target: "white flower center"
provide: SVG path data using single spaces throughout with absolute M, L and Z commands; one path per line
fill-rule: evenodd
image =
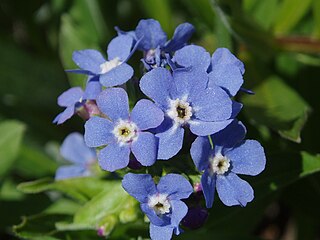
M 108 72 L 122 63 L 118 57 L 115 58 L 109 61 L 105 61 L 107 62 L 101 64 L 100 67 L 101 71 L 100 74 L 103 74 Z
M 135 141 L 138 137 L 138 133 L 137 135 L 138 129 L 135 123 L 133 122 L 128 121 L 120 120 L 113 130 L 113 134 L 114 134 L 118 141 L 118 143 L 123 144 L 129 143 Z
M 214 173 L 218 174 L 222 174 L 226 173 L 229 169 L 230 165 L 230 160 L 224 156 L 220 153 L 217 154 L 212 158 L 209 159 L 210 163 L 210 169 L 212 174 Z
M 190 105 L 186 100 L 182 99 L 182 100 L 178 98 L 179 99 L 174 100 L 170 100 L 170 106 L 167 112 L 167 115 L 175 121 L 176 123 L 183 124 L 189 121 L 192 115 L 193 115 L 192 111 L 192 107 Z
M 167 198 L 169 196 L 165 194 L 156 194 L 151 196 L 150 195 L 148 202 L 148 206 L 154 210 L 155 211 L 157 215 L 162 215 L 170 212 L 171 205 Z

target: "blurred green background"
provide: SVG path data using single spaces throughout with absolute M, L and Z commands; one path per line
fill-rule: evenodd
M 244 108 L 239 117 L 248 127 L 248 137 L 258 139 L 266 149 L 267 167 L 261 176 L 247 180 L 255 187 L 256 199 L 245 208 L 235 207 L 228 208 L 216 201 L 206 224 L 199 230 L 187 232 L 177 238 L 184 239 L 255 239 L 320 239 L 320 180 L 319 131 L 320 117 L 319 113 L 320 69 L 320 0 L 175 0 L 115 0 L 33 1 L 1 0 L 0 5 L 0 204 L 0 239 L 14 239 L 12 225 L 22 224 L 13 230 L 19 237 L 37 239 L 96 239 L 95 231 L 77 234 L 73 229 L 58 229 L 54 223 L 60 219 L 61 215 L 47 215 L 49 206 L 57 200 L 55 191 L 30 195 L 15 188 L 19 183 L 45 177 L 52 177 L 59 163 L 58 146 L 66 135 L 73 131 L 83 132 L 83 121 L 75 117 L 61 126 L 56 126 L 51 123 L 53 119 L 62 109 L 57 106 L 56 98 L 69 87 L 83 84 L 84 77 L 64 73 L 64 69 L 76 68 L 70 56 L 74 50 L 92 48 L 104 51 L 108 42 L 116 35 L 114 25 L 124 30 L 133 30 L 141 18 L 156 18 L 170 37 L 178 24 L 188 21 L 197 29 L 190 42 L 203 46 L 211 53 L 218 47 L 227 47 L 246 64 L 245 87 L 256 91 L 254 96 L 240 94 L 238 100 L 244 103 Z M 139 236 L 148 237 L 148 230 L 118 225 L 112 239 L 135 239 Z M 66 196 L 58 212 L 72 216 L 75 203 Z M 135 76 L 139 77 L 138 55 L 128 62 L 136 67 Z M 22 221 L 20 216 L 32 216 L 26 218 Z

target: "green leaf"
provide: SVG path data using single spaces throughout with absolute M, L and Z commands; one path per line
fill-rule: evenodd
M 292 89 L 279 78 L 275 76 L 272 76 L 264 81 L 264 82 L 254 89 L 253 89 L 256 94 L 254 96 L 246 95 L 242 99 L 245 106 L 244 111 L 248 118 L 260 124 L 265 125 L 278 132 L 283 137 L 296 142 L 301 142 L 300 133 L 307 119 L 310 108 L 306 102 Z
M 314 30 L 313 34 L 315 37 L 320 38 L 320 1 L 317 0 L 313 0 L 313 7 L 314 23 Z
M 60 47 L 59 52 L 65 69 L 73 69 L 78 67 L 72 62 L 72 54 L 75 50 L 92 49 L 100 50 L 100 44 L 110 37 L 110 33 L 106 27 L 98 1 L 82 0 L 72 1 L 71 9 L 61 17 L 61 25 L 59 43 Z M 87 77 L 83 75 L 73 74 L 68 74 L 72 86 L 83 86 Z
M 0 179 L 4 176 L 11 167 L 13 164 L 18 154 L 20 149 L 20 144 L 25 130 L 25 126 L 23 123 L 13 120 L 9 120 L 11 121 L 7 121 L 0 123 L 0 160 L 1 158 L 0 165 Z
M 55 181 L 51 180 L 53 179 L 45 178 L 30 182 L 22 183 L 17 186 L 19 190 L 25 193 L 37 193 L 45 191 L 54 190 L 64 193 L 83 203 L 87 201 L 100 192 L 105 189 L 106 185 L 106 181 L 96 178 L 86 177 L 81 178 L 72 178 L 63 180 Z
M 303 172 L 301 172 L 300 176 L 303 177 L 320 171 L 320 156 L 319 154 L 315 155 L 315 156 L 303 151 L 301 154 L 302 156 L 302 168 Z
M 263 29 L 268 30 L 271 26 L 278 11 L 279 0 L 270 0 L 266 1 L 256 1 L 255 7 L 249 12 L 254 16 L 255 19 Z
M 274 32 L 277 34 L 286 34 L 290 32 L 296 25 L 308 12 L 311 6 L 312 0 L 284 0 L 281 5 L 276 18 L 275 19 L 274 28 Z
M 114 217 L 118 218 L 119 214 L 121 216 L 124 211 L 127 215 L 125 219 L 123 215 L 121 219 L 125 222 L 134 220 L 136 216 L 136 211 L 130 212 L 130 210 L 135 208 L 136 201 L 129 195 L 124 191 L 121 185 L 121 181 L 116 181 L 110 182 L 110 181 L 106 183 L 105 190 L 99 194 L 94 197 L 81 208 L 77 212 L 74 216 L 74 224 L 82 224 L 94 228 L 98 225 L 98 226 L 105 225 L 111 221 L 114 221 Z M 130 213 L 133 217 L 129 218 Z

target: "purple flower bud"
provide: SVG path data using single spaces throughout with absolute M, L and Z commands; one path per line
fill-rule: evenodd
M 106 235 L 105 231 L 105 227 L 104 226 L 100 226 L 97 230 L 97 235 L 101 237 L 105 236 Z
M 208 210 L 199 206 L 195 206 L 197 207 L 189 207 L 188 213 L 187 214 L 183 219 L 181 223 L 182 223 L 182 225 L 190 229 L 197 229 L 201 227 L 205 222 L 208 216 Z
M 134 156 L 130 158 L 128 166 L 130 168 L 133 170 L 138 170 L 142 168 L 143 167 L 141 163 L 137 161 L 137 160 Z

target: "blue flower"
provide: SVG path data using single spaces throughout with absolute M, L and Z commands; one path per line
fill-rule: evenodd
M 92 174 L 90 168 L 92 164 L 96 161 L 96 154 L 94 149 L 87 147 L 84 141 L 83 135 L 75 132 L 68 135 L 63 142 L 60 149 L 60 153 L 64 159 L 74 164 L 72 165 L 59 167 L 56 172 L 55 179 L 58 180 L 75 177 L 79 177 L 88 176 Z
M 153 19 L 143 19 L 139 21 L 135 31 L 125 32 L 118 30 L 119 35 L 125 34 L 128 35 L 133 36 L 138 43 L 137 49 L 143 51 L 144 55 L 143 62 L 147 70 L 149 70 L 155 67 L 164 67 L 166 64 L 166 53 L 170 54 L 176 51 L 186 45 L 188 40 L 190 39 L 194 31 L 194 27 L 189 23 L 185 23 L 181 24 L 176 28 L 173 36 L 171 40 L 167 41 L 167 35 L 162 29 L 159 22 Z
M 235 120 L 225 129 L 211 136 L 214 148 L 213 150 L 211 146 L 208 137 L 198 137 L 191 146 L 191 156 L 198 170 L 204 172 L 201 178 L 202 187 L 208 209 L 213 205 L 215 190 L 216 188 L 220 199 L 226 206 L 239 205 L 244 206 L 254 198 L 253 190 L 249 184 L 237 176 L 237 174 L 251 175 L 254 176 L 260 173 L 264 170 L 266 161 L 265 154 L 262 146 L 256 140 L 244 140 L 246 130 L 242 123 Z
M 156 129 L 156 135 L 159 139 L 158 159 L 168 159 L 178 153 L 182 146 L 184 134 L 184 127 L 189 126 L 192 133 L 199 136 L 204 136 L 212 134 L 221 130 L 231 123 L 235 113 L 238 113 L 239 109 L 235 109 L 234 105 L 227 93 L 218 86 L 212 86 L 207 89 L 208 79 L 208 74 L 204 71 L 194 71 L 192 68 L 175 71 L 171 74 L 167 69 L 161 68 L 156 68 L 145 74 L 140 81 L 140 88 L 144 94 L 154 100 L 157 105 L 165 112 L 165 119 L 159 128 Z
M 128 166 L 130 153 L 131 151 L 138 161 L 144 166 L 150 166 L 156 161 L 157 151 L 157 142 L 154 134 L 144 130 L 157 127 L 163 120 L 163 113 L 155 104 L 145 99 L 139 100 L 129 115 L 128 97 L 126 91 L 120 88 L 110 88 L 103 91 L 97 98 L 97 104 L 100 110 L 108 118 L 97 117 L 93 117 L 88 120 L 85 125 L 85 138 L 86 144 L 90 147 L 96 147 L 105 146 L 99 151 L 98 158 L 101 168 L 105 170 L 112 171 Z
M 74 87 L 69 89 L 61 94 L 58 98 L 58 105 L 66 108 L 63 112 L 57 115 L 53 121 L 53 123 L 61 124 L 72 117 L 75 113 L 81 111 L 81 108 L 86 104 L 87 100 L 95 100 L 97 96 L 101 91 L 101 84 L 98 82 L 96 77 L 91 77 L 91 75 L 88 79 L 87 84 L 85 91 L 84 91 L 79 87 Z
M 207 71 L 209 75 L 208 87 L 215 86 L 219 86 L 225 90 L 231 97 L 236 95 L 243 83 L 243 75 L 245 70 L 243 63 L 232 54 L 228 49 L 224 48 L 218 48 L 213 54 L 211 58 L 209 53 L 203 48 L 199 46 L 194 45 L 190 45 L 183 48 L 176 52 L 172 60 L 180 66 L 185 67 L 191 67 L 195 69 L 203 71 Z
M 111 87 L 115 86 L 120 85 L 128 81 L 133 75 L 133 70 L 131 66 L 126 63 L 126 62 L 132 53 L 133 44 L 133 40 L 131 36 L 127 35 L 122 35 L 113 39 L 108 46 L 107 52 L 108 60 L 106 60 L 99 51 L 91 49 L 82 50 L 74 52 L 72 57 L 74 62 L 82 69 L 70 70 L 66 70 L 69 72 L 98 76 L 101 84 L 106 87 Z
M 140 206 L 143 212 L 146 214 L 150 221 L 150 233 L 151 239 L 155 240 L 159 239 L 164 240 L 171 238 L 173 232 L 177 235 L 180 233 L 179 224 L 188 211 L 188 206 L 180 200 L 188 198 L 193 191 L 191 184 L 183 177 L 177 174 L 168 174 L 162 177 L 156 186 L 150 174 L 135 174 L 129 173 L 124 176 L 122 183 L 123 188 L 132 196 L 140 202 Z

